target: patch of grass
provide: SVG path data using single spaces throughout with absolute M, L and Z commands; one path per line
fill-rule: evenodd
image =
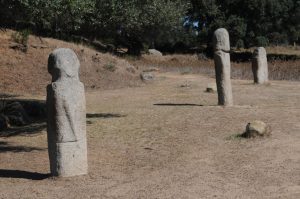
M 11 34 L 11 37 L 14 42 L 21 44 L 25 46 L 27 46 L 28 42 L 29 36 L 31 33 L 32 32 L 28 29 L 25 29 L 19 32 L 15 32 Z
M 191 68 L 188 68 L 187 67 L 183 68 L 183 69 L 180 73 L 181 75 L 185 75 L 193 73 L 192 72 Z
M 17 45 L 15 44 L 11 45 L 10 47 L 14 49 L 17 49 L 25 53 L 27 52 L 28 48 L 28 41 L 30 33 L 31 33 L 29 29 L 24 29 L 26 30 L 23 30 L 19 32 L 13 32 L 11 35 L 11 40 L 12 40 L 16 43 L 17 43 Z
M 140 59 L 140 57 L 127 54 L 124 54 L 123 56 L 126 60 L 131 61 L 136 61 Z
M 111 72 L 115 72 L 117 68 L 115 64 L 111 62 L 108 63 L 103 66 L 103 68 Z
M 227 140 L 239 140 L 243 139 L 243 138 L 242 134 L 238 133 L 236 134 L 230 135 L 230 136 L 225 139 Z

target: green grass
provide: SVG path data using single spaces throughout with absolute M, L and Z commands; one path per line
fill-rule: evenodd
M 110 62 L 104 65 L 104 69 L 108 70 L 108 71 L 112 72 L 116 71 L 117 68 L 116 67 L 114 63 Z

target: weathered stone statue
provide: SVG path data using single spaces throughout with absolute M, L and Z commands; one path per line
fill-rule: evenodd
M 252 68 L 254 79 L 254 83 L 261 84 L 267 83 L 268 81 L 268 70 L 267 55 L 266 51 L 264 47 L 259 47 L 255 49 L 253 53 L 252 64 Z
M 79 61 L 75 53 L 70 49 L 61 48 L 53 51 L 50 55 L 48 61 L 48 71 L 52 76 L 52 83 L 47 88 L 47 125 L 48 147 L 51 174 L 54 176 L 66 177 L 87 174 L 88 167 L 87 162 L 86 124 L 86 107 L 84 85 L 80 82 L 78 73 L 80 65 Z
M 232 106 L 233 104 L 232 89 L 230 76 L 231 76 L 230 54 L 230 46 L 229 35 L 226 29 L 222 28 L 215 30 L 213 38 L 214 54 L 215 69 L 216 75 L 216 79 L 218 95 L 218 104 L 221 105 L 228 106 Z

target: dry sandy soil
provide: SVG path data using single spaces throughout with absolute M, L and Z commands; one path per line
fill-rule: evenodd
M 204 92 L 208 83 L 215 82 L 211 78 L 199 75 L 183 75 L 176 73 L 159 73 L 155 81 L 141 87 L 91 92 L 87 93 L 87 127 L 89 155 L 89 174 L 86 176 L 62 179 L 48 177 L 49 167 L 47 152 L 46 134 L 43 124 L 37 124 L 37 128 L 25 128 L 13 136 L 0 138 L 0 198 L 100 198 L 104 199 L 125 198 L 175 198 L 243 198 L 264 199 L 279 198 L 296 199 L 300 198 L 300 86 L 299 82 L 272 81 L 270 85 L 258 86 L 247 80 L 233 80 L 233 86 L 235 106 L 229 108 L 217 107 L 217 95 Z M 241 139 L 236 135 L 243 132 L 247 123 L 253 120 L 263 120 L 273 128 L 271 138 Z M 33 98 L 44 98 L 44 96 L 33 96 Z

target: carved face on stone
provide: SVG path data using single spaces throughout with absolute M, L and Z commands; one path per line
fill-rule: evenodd
M 231 51 L 230 50 L 230 44 L 229 35 L 227 30 L 223 28 L 219 28 L 221 29 L 217 29 L 214 33 L 213 39 L 213 43 L 214 49 L 215 51 L 220 50 L 227 52 Z
M 60 48 L 55 50 L 49 55 L 48 62 L 48 71 L 52 76 L 52 82 L 58 81 L 62 81 L 68 79 L 80 80 L 78 75 L 79 71 L 80 63 L 76 55 L 73 50 L 65 48 Z

